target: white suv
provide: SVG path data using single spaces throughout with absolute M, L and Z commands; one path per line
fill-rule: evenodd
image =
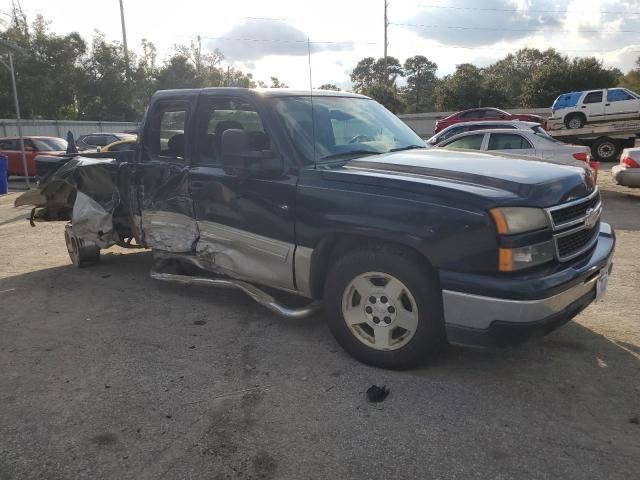
M 634 119 L 640 117 L 640 95 L 630 90 L 622 88 L 593 90 L 561 94 L 554 102 L 552 108 L 552 116 L 548 122 L 561 121 L 569 129 L 575 129 L 582 128 L 586 123 L 600 121 L 626 119 Z

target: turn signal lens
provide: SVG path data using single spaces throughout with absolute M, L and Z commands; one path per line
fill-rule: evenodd
M 511 249 L 505 248 L 500 248 L 499 253 L 499 271 L 512 271 L 539 265 L 547 262 L 553 259 L 555 254 L 554 245 L 552 241 L 548 241 L 539 244 Z
M 499 271 L 513 271 L 513 253 L 512 249 L 499 248 Z

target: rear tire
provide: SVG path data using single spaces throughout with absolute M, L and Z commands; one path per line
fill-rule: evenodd
M 73 234 L 73 230 L 70 224 L 65 227 L 65 241 L 68 253 L 73 265 L 78 268 L 82 268 L 90 264 L 95 264 L 100 262 L 100 249 L 93 243 L 88 244 Z
M 609 162 L 616 161 L 622 151 L 619 143 L 613 139 L 605 137 L 597 140 L 591 145 L 591 149 L 592 157 L 597 160 L 603 162 Z
M 579 113 L 573 113 L 566 116 L 564 122 L 567 129 L 578 129 L 583 127 L 586 123 L 586 118 L 583 114 Z
M 331 266 L 325 282 L 324 296 L 328 324 L 335 338 L 348 353 L 363 363 L 386 369 L 402 369 L 414 366 L 439 349 L 445 337 L 441 303 L 441 292 L 436 276 L 423 258 L 411 251 L 397 246 L 380 244 L 349 252 Z

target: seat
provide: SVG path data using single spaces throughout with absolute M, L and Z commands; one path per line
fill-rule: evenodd
M 171 155 L 175 157 L 184 158 L 184 148 L 185 144 L 184 139 L 184 134 L 176 134 L 169 138 L 167 145 L 168 150 Z

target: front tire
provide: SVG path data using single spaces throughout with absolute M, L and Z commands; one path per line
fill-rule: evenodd
M 401 369 L 415 366 L 438 349 L 444 338 L 444 327 L 441 303 L 441 294 L 437 278 L 429 265 L 417 254 L 403 248 L 390 245 L 376 245 L 360 250 L 348 252 L 331 267 L 325 282 L 325 305 L 329 327 L 336 339 L 349 354 L 363 363 L 382 368 Z

